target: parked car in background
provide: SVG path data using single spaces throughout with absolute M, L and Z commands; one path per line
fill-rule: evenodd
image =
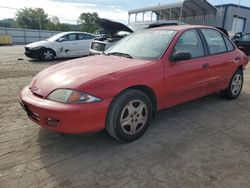
M 232 40 L 233 40 L 237 47 L 249 56 L 250 56 L 250 33 L 244 34 L 241 32 L 237 33 L 236 33 L 231 36 Z
M 219 92 L 228 99 L 236 99 L 240 95 L 243 84 L 243 72 L 248 62 L 248 58 L 242 51 L 238 50 L 230 39 L 216 28 L 203 26 L 170 26 L 144 30 L 127 36 L 111 47 L 101 55 L 92 56 L 76 59 L 49 67 L 36 75 L 30 84 L 22 90 L 20 103 L 30 119 L 39 125 L 53 131 L 65 133 L 79 133 L 97 131 L 106 129 L 113 138 L 125 142 L 135 140 L 145 132 L 153 115 L 159 110 L 199 98 L 209 94 Z
M 114 44 L 124 37 L 134 32 L 152 28 L 164 26 L 179 25 L 185 25 L 185 23 L 174 20 L 168 20 L 153 21 L 137 22 L 127 25 L 127 26 L 121 23 L 112 21 L 107 19 L 101 19 L 97 20 L 97 22 L 102 29 L 97 31 L 101 34 L 97 37 L 96 37 L 94 41 L 92 41 L 90 48 L 91 54 L 100 54 Z
M 89 47 L 91 43 L 96 36 L 92 34 L 83 32 L 64 32 L 53 36 L 43 41 L 36 42 L 29 44 L 25 46 L 25 55 L 30 58 L 40 59 L 44 60 L 49 61 L 53 60 L 55 58 L 59 58 L 78 57 L 82 56 L 89 55 L 90 51 Z

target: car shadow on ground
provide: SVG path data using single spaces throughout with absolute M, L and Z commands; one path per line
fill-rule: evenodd
M 60 59 L 56 59 L 51 61 L 45 61 L 38 59 L 28 59 L 29 62 L 39 64 L 54 64 L 62 62 L 71 60 L 76 59 L 78 58 L 58 58 Z
M 117 176 L 126 175 L 128 172 L 133 173 L 139 169 L 148 171 L 151 167 L 150 166 L 160 160 L 172 162 L 168 167 L 178 171 L 180 166 L 186 162 L 179 159 L 179 154 L 183 152 L 187 152 L 188 147 L 191 153 L 194 146 L 190 147 L 190 143 L 202 141 L 202 139 L 211 139 L 215 135 L 226 130 L 226 126 L 230 126 L 232 121 L 237 121 L 237 118 L 230 120 L 231 117 L 236 117 L 237 111 L 231 109 L 247 100 L 249 101 L 250 97 L 248 93 L 243 92 L 238 100 L 230 101 L 219 98 L 217 94 L 211 95 L 197 100 L 164 110 L 159 112 L 144 135 L 136 141 L 130 143 L 124 144 L 119 143 L 114 140 L 104 131 L 92 134 L 68 135 L 62 136 L 59 134 L 53 133 L 43 129 L 39 130 L 38 141 L 40 148 L 40 154 L 43 167 L 56 182 L 64 186 L 90 185 L 95 181 L 107 181 L 109 177 L 111 182 Z M 210 152 L 209 147 L 214 147 L 213 143 L 207 147 L 204 152 Z M 210 154 L 204 155 L 204 160 L 210 160 Z M 194 154 L 190 160 L 192 161 L 199 157 Z

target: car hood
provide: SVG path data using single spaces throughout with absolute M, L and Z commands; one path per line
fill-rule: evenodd
M 34 42 L 27 45 L 24 47 L 32 48 L 40 46 L 44 46 L 48 44 L 50 42 L 46 41 L 37 41 L 39 42 Z
M 117 22 L 106 19 L 100 18 L 102 19 L 98 19 L 96 22 L 99 26 L 108 31 L 114 33 L 121 31 L 127 31 L 132 33 L 134 31 L 132 30 L 127 26 L 119 22 Z
M 101 77 L 106 76 L 119 71 L 139 66 L 151 62 L 147 60 L 139 60 L 131 59 L 123 57 L 113 56 L 98 55 L 94 56 L 86 57 L 68 61 L 50 67 L 40 72 L 33 80 L 30 87 L 33 92 L 42 97 L 46 97 L 49 93 L 56 89 L 60 88 L 77 89 L 84 84 L 88 82 Z

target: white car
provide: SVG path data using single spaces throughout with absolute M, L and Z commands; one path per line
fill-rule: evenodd
M 96 36 L 92 34 L 83 32 L 64 32 L 53 36 L 43 41 L 39 41 L 37 42 L 31 43 L 25 46 L 25 54 L 27 57 L 49 61 L 53 60 L 55 58 L 78 57 L 84 56 L 90 54 L 90 45 L 93 40 Z

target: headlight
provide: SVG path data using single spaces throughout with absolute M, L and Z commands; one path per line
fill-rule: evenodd
M 30 50 L 37 50 L 43 47 L 41 46 L 37 46 L 35 47 L 30 47 Z
M 59 102 L 66 103 L 75 104 L 84 103 L 88 103 L 97 102 L 101 101 L 101 99 L 79 91 L 68 89 L 59 89 L 55 90 L 48 95 L 47 99 Z

